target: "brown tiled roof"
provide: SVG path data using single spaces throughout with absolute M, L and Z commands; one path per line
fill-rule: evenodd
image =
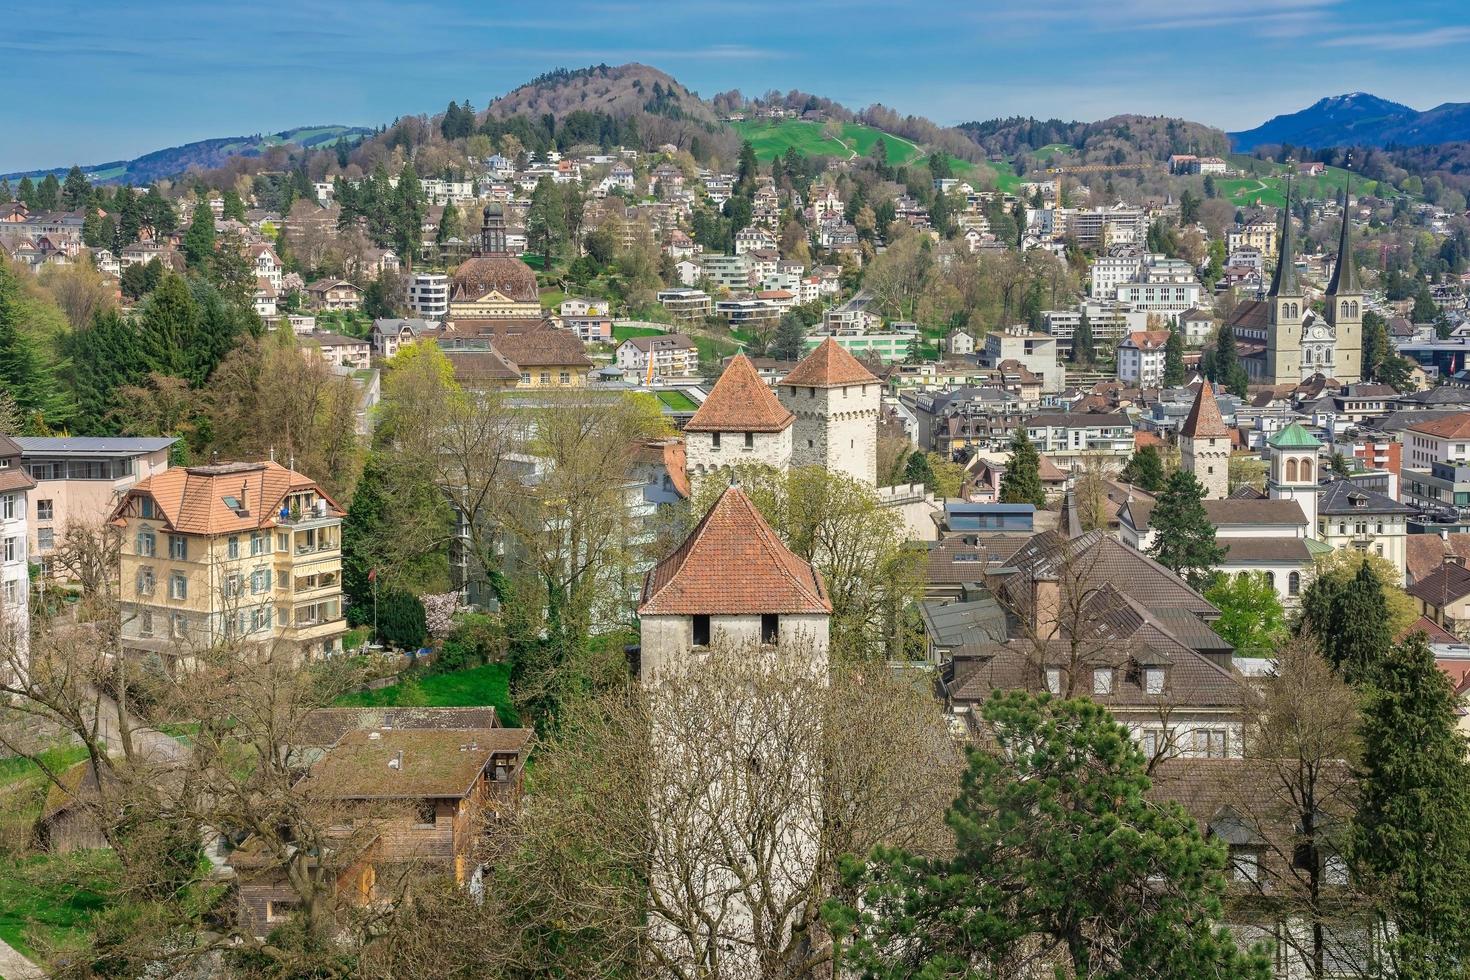
M 820 573 L 789 550 L 761 516 L 749 498 L 739 487 L 729 487 L 677 550 L 646 573 L 638 615 L 683 615 L 706 614 L 743 615 L 775 613 L 797 614 L 830 613 L 832 606 Z
M 1250 329 L 1263 329 L 1268 326 L 1271 306 L 1269 302 L 1262 300 L 1247 300 L 1238 304 L 1227 319 L 1227 323 L 1233 327 L 1244 327 Z
M 1197 438 L 1217 438 L 1229 436 L 1229 431 L 1224 424 L 1211 383 L 1207 379 L 1202 384 L 1188 415 L 1180 430 L 1181 435 Z
M 496 381 L 515 383 L 519 381 L 520 372 L 496 351 L 449 350 L 445 352 L 454 371 L 455 380 L 464 383 Z
M 489 338 L 493 341 L 507 335 L 557 329 L 545 318 L 533 317 L 479 318 L 456 317 L 448 322 L 439 339 L 446 343 L 465 340 Z
M 1408 427 L 1410 431 L 1443 438 L 1470 438 L 1470 412 L 1459 412 L 1417 422 Z
M 978 583 L 984 580 L 987 565 L 996 562 L 1004 563 L 1028 540 L 1028 536 L 957 535 L 941 540 L 928 550 L 926 561 L 926 581 L 932 584 L 955 584 Z
M 22 448 L 6 434 L 0 433 L 0 460 L 9 460 L 9 465 L 0 470 L 0 492 L 32 489 L 37 485 L 21 464 Z
M 1406 569 L 1410 581 L 1417 581 L 1429 575 L 1442 565 L 1446 557 L 1453 555 L 1458 556 L 1470 563 L 1470 533 L 1452 533 L 1443 536 L 1435 534 L 1410 534 L 1405 537 Z
M 495 753 L 525 752 L 533 734 L 526 728 L 480 728 L 476 729 L 405 729 L 349 732 L 311 768 L 308 774 L 295 788 L 309 797 L 321 799 L 400 799 L 459 798 L 466 796 Z M 400 767 L 390 767 L 389 762 L 401 758 Z
M 744 355 L 736 355 L 729 363 L 704 402 L 685 426 L 686 431 L 702 432 L 719 431 L 743 431 L 776 432 L 784 430 L 792 424 L 794 417 L 780 402 L 769 386 L 761 380 L 752 364 Z
M 1218 616 L 1218 610 L 1178 576 L 1148 556 L 1127 546 L 1100 528 L 1070 541 L 1057 531 L 1047 531 L 1034 536 L 1009 561 L 1018 570 L 1001 588 L 1007 591 L 1027 587 L 1031 576 L 1052 574 L 1069 561 L 1073 563 L 1072 573 L 1089 589 L 1112 582 L 1148 609 L 1182 608 L 1204 617 Z M 1026 597 L 1017 594 L 1012 604 L 1023 604 Z M 1142 502 L 1136 498 L 1128 506 Z
M 1226 549 L 1226 562 L 1297 562 L 1307 565 L 1313 559 L 1304 539 L 1289 537 L 1224 537 L 1218 539 L 1218 544 Z
M 1447 604 L 1470 595 L 1470 569 L 1461 564 L 1453 562 L 1447 562 L 1431 573 L 1407 586 L 1405 591 L 1428 604 L 1441 608 Z
M 1233 496 L 1220 500 L 1208 499 L 1201 502 L 1212 525 L 1254 525 L 1288 527 L 1308 524 L 1305 516 L 1296 500 Z M 1156 500 L 1135 499 L 1128 504 L 1133 527 L 1142 532 L 1148 529 Z M 1228 539 L 1220 538 L 1221 543 Z
M 511 301 L 521 303 L 540 302 L 535 273 L 522 260 L 508 256 L 487 256 L 468 259 L 458 267 L 451 279 L 451 300 L 477 300 L 493 291 L 501 294 Z
M 586 355 L 584 346 L 578 337 L 568 331 L 553 329 L 543 329 L 499 336 L 492 341 L 494 348 L 506 359 L 519 368 L 559 366 L 590 368 L 593 363 Z
M 111 518 L 117 520 L 132 498 L 151 497 L 163 520 L 170 529 L 193 534 L 210 535 L 275 526 L 282 503 L 290 492 L 313 489 L 326 500 L 330 515 L 341 517 L 346 513 L 310 478 L 272 461 L 255 463 L 226 463 L 168 469 L 137 484 L 119 504 Z M 238 499 L 249 510 L 243 517 L 224 502 L 226 496 Z
M 790 386 L 824 388 L 876 382 L 876 377 L 853 355 L 836 342 L 834 338 L 827 337 L 818 344 L 779 384 Z
M 1144 350 L 1162 349 L 1167 343 L 1170 335 L 1170 330 L 1155 330 L 1153 331 L 1137 331 L 1129 333 L 1125 339 L 1135 347 Z
M 1416 633 L 1424 633 L 1429 643 L 1440 643 L 1459 644 L 1463 642 L 1459 637 L 1425 615 L 1421 615 L 1416 620 L 1394 637 L 1395 642 L 1401 642 L 1406 638 Z

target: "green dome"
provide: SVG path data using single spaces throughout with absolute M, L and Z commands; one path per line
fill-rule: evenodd
M 1323 444 L 1309 432 L 1299 423 L 1293 422 L 1268 440 L 1268 446 L 1272 448 L 1285 449 L 1317 449 Z

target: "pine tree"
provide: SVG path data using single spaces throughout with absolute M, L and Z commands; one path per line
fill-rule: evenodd
M 1083 366 L 1090 366 L 1094 360 L 1094 339 L 1088 316 L 1085 310 L 1080 315 L 1078 325 L 1074 331 L 1070 353 L 1070 360 L 1074 365 Z
M 399 256 L 406 265 L 410 267 L 418 253 L 422 239 L 423 223 L 426 213 L 426 204 L 421 184 L 411 162 L 405 164 L 400 173 L 398 183 L 394 191 L 393 216 L 394 242 Z
M 61 191 L 61 200 L 63 209 L 70 211 L 78 210 L 84 207 L 90 201 L 92 187 L 78 165 L 73 165 L 68 174 Z
M 807 328 L 799 314 L 789 311 L 782 315 L 767 352 L 773 358 L 786 361 L 795 361 L 800 359 L 803 351 Z
M 20 283 L 10 269 L 0 262 L 0 389 L 9 393 L 22 417 L 27 432 L 39 434 L 66 424 L 75 412 L 75 406 L 59 383 L 54 365 L 48 361 L 35 337 L 25 332 L 23 325 L 26 319 Z
M 29 175 L 21 178 L 17 192 L 17 198 L 29 208 L 34 209 L 38 207 L 35 186 Z
M 54 174 L 47 174 L 37 187 L 35 195 L 37 208 L 44 211 L 56 210 L 60 201 L 60 183 Z
M 1163 488 L 1165 481 L 1163 462 L 1157 448 L 1152 445 L 1145 445 L 1135 450 L 1121 474 L 1123 479 L 1151 493 L 1156 493 Z
M 1213 380 L 1222 384 L 1227 384 L 1234 369 L 1238 364 L 1238 354 L 1233 329 L 1229 323 L 1221 325 L 1216 337 Z
M 1388 606 L 1383 586 L 1365 558 L 1351 578 L 1344 583 L 1325 575 L 1315 576 L 1303 595 L 1300 628 L 1313 636 L 1321 648 L 1324 657 L 1351 685 L 1370 683 L 1392 647 Z
M 207 200 L 201 199 L 196 203 L 190 225 L 185 235 L 182 246 L 189 268 L 202 268 L 213 257 L 215 246 L 215 227 L 213 214 Z
M 443 246 L 451 239 L 459 237 L 462 233 L 461 220 L 457 207 L 451 202 L 445 205 L 436 231 L 436 244 Z
M 954 835 L 953 856 L 930 859 L 887 848 L 843 861 L 845 894 L 861 900 L 832 900 L 823 912 L 836 937 L 854 937 L 840 946 L 844 973 L 888 980 L 912 977 L 1007 977 L 1019 974 L 1013 964 L 1030 961 L 1036 975 L 1103 978 L 1164 977 L 1186 980 L 1266 980 L 1271 966 L 1262 954 L 1241 952 L 1228 932 L 1214 925 L 1223 918 L 1225 847 L 1208 840 L 1180 804 L 1151 802 L 1145 758 L 1125 729 L 1100 706 L 1086 699 L 1060 700 L 1013 690 L 993 697 L 981 710 L 988 737 L 970 751 L 961 789 L 945 820 Z
M 1184 360 L 1184 345 L 1182 335 L 1176 324 L 1171 324 L 1170 335 L 1166 343 L 1165 352 L 1165 365 L 1162 380 L 1162 384 L 1169 387 L 1178 387 L 1184 385 L 1186 378 L 1186 372 Z
M 1458 729 L 1459 706 L 1449 680 L 1437 666 L 1422 634 L 1415 634 L 1393 650 L 1374 674 L 1362 713 L 1362 765 L 1359 806 L 1353 826 L 1350 852 L 1356 872 L 1379 898 L 1385 923 L 1391 925 L 1387 975 L 1419 978 L 1458 977 L 1470 956 L 1470 766 L 1466 763 L 1464 738 Z
M 1039 509 L 1045 506 L 1046 500 L 1039 473 L 1040 455 L 1029 439 L 1024 429 L 1017 427 L 1011 443 L 1009 459 L 1000 487 L 1000 503 L 1030 503 Z
M 1189 471 L 1180 469 L 1170 476 L 1149 520 L 1156 538 L 1148 552 L 1163 565 L 1185 578 L 1193 588 L 1200 589 L 1207 585 L 1215 569 L 1225 557 L 1225 549 L 1216 544 L 1216 532 L 1203 505 L 1204 489 Z
M 223 195 L 223 218 L 244 223 L 246 216 L 246 210 L 243 201 L 238 193 L 232 188 L 228 188 Z

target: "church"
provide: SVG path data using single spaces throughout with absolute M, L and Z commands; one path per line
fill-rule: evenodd
M 1362 317 L 1364 301 L 1351 251 L 1351 223 L 1345 208 L 1342 222 L 1338 258 L 1325 298 L 1323 315 L 1311 309 L 1297 273 L 1293 227 L 1291 219 L 1291 189 L 1288 184 L 1280 241 L 1280 254 L 1269 291 L 1264 299 L 1241 302 L 1228 320 L 1238 342 L 1254 348 L 1240 358 L 1251 384 L 1292 385 L 1318 374 L 1346 384 L 1362 381 Z

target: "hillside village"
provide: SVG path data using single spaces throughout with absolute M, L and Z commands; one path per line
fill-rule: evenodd
M 1367 160 L 1276 146 L 1241 155 L 1169 121 L 1107 131 L 1108 150 L 1052 144 L 999 154 L 1017 128 L 901 126 L 802 94 L 702 99 L 661 73 L 602 68 L 548 75 L 477 112 L 467 101 L 337 145 L 280 146 L 140 187 L 55 175 L 0 184 L 0 907 L 0 967 L 94 976 L 909 976 L 936 962 L 973 964 L 982 976 L 1450 976 L 1410 964 L 1465 962 L 1470 765 L 1470 219 L 1462 192 Z M 995 935 L 961 942 L 940 922 L 951 902 L 988 919 Z M 966 889 L 1024 892 L 1027 912 Z

